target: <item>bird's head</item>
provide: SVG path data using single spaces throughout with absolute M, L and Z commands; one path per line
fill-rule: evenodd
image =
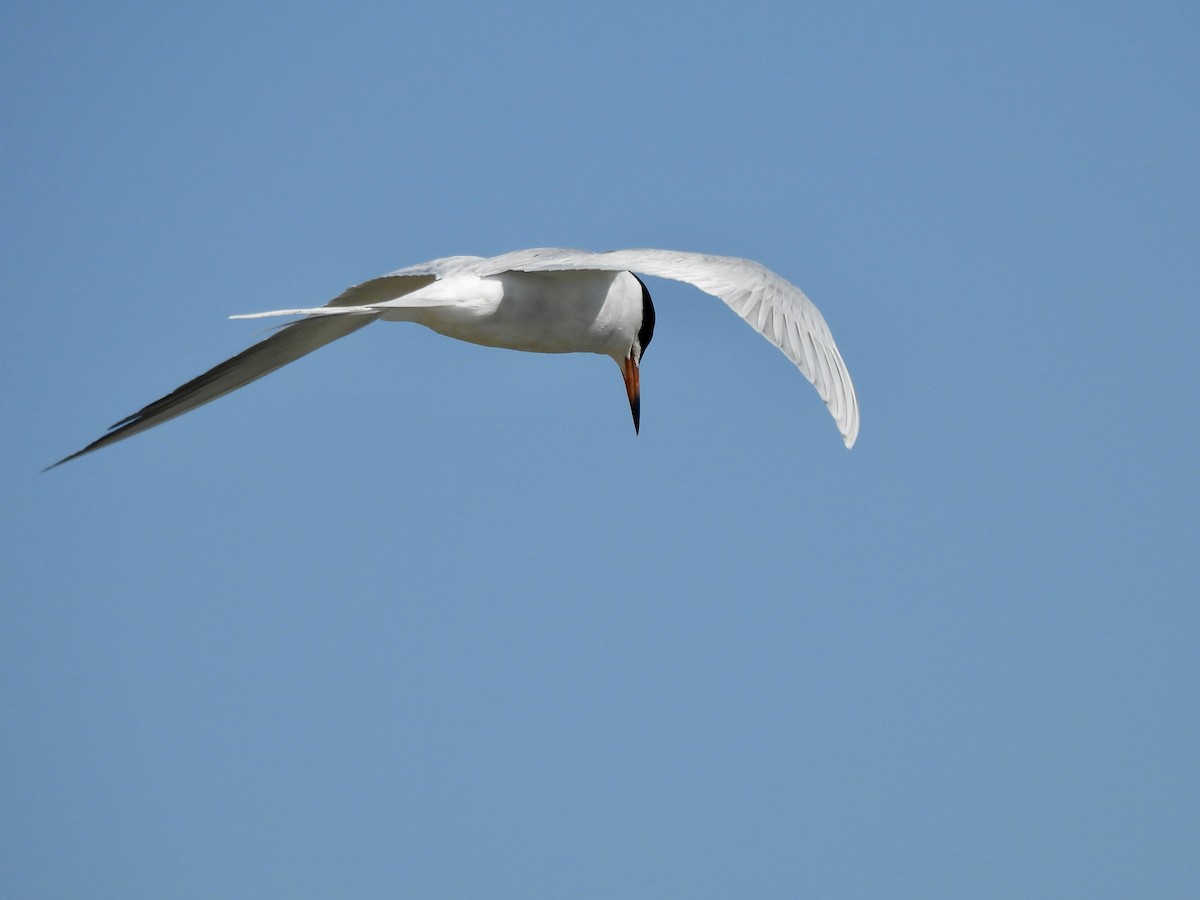
M 627 354 L 620 363 L 632 414 L 636 433 L 640 431 L 640 361 L 652 339 L 655 325 L 655 311 L 649 291 L 642 280 L 634 275 L 641 288 L 642 300 L 642 310 L 641 323 L 636 336 Z

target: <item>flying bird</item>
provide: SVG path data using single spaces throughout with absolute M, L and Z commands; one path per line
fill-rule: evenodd
M 640 363 L 654 333 L 655 313 L 649 291 L 636 273 L 689 283 L 725 302 L 797 366 L 824 400 L 848 448 L 854 444 L 859 430 L 859 409 L 850 376 L 821 313 L 800 289 L 756 262 L 738 258 L 649 249 L 595 252 L 544 248 L 517 251 L 490 258 L 463 256 L 443 258 L 401 269 L 351 287 L 324 306 L 235 315 L 234 319 L 301 316 L 275 333 L 111 426 L 107 433 L 48 469 L 153 427 L 233 391 L 329 343 L 378 320 L 418 323 L 446 336 L 482 345 L 542 353 L 590 352 L 611 357 L 621 369 L 636 431 L 640 429 Z

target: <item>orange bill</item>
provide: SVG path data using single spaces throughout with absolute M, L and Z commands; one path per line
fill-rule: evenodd
M 640 433 L 640 377 L 638 363 L 631 357 L 626 357 L 622 363 L 622 371 L 635 427 L 635 433 Z

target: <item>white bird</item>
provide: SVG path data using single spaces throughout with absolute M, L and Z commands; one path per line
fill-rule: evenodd
M 849 374 L 820 311 L 798 288 L 756 262 L 738 258 L 649 249 L 602 252 L 544 248 L 518 251 L 490 258 L 468 256 L 448 257 L 404 268 L 351 287 L 323 307 L 278 310 L 230 317 L 235 319 L 295 315 L 303 317 L 110 427 L 104 436 L 53 464 L 48 469 L 155 426 L 224 395 L 376 320 L 414 322 L 447 336 L 476 344 L 542 353 L 590 352 L 612 357 L 622 371 L 636 431 L 640 428 L 640 362 L 653 336 L 655 315 L 649 291 L 634 272 L 689 283 L 725 302 L 793 362 L 812 383 L 832 414 L 848 449 L 854 444 L 859 430 L 859 408 Z

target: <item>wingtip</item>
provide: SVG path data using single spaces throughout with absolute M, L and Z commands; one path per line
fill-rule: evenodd
M 64 463 L 69 461 L 79 455 L 79 453 L 73 453 L 41 469 L 39 474 L 43 474 L 43 475 L 51 470 L 56 468 Z
M 89 453 L 101 446 L 103 439 L 99 441 L 95 442 L 80 450 L 70 454 L 49 465 L 41 470 L 40 474 L 43 474 L 81 456 Z
M 852 449 L 856 442 L 859 435 L 859 421 L 857 415 L 857 411 L 855 408 L 852 415 L 847 417 L 839 416 L 835 414 L 835 419 L 846 449 Z
M 852 449 L 856 442 L 859 434 L 859 425 L 856 419 L 846 430 L 842 431 L 843 441 L 846 449 Z
M 106 434 L 81 449 L 62 458 L 41 470 L 40 475 L 77 458 L 88 454 L 117 440 L 125 435 L 121 433 L 112 431 L 119 426 L 114 426 Z

